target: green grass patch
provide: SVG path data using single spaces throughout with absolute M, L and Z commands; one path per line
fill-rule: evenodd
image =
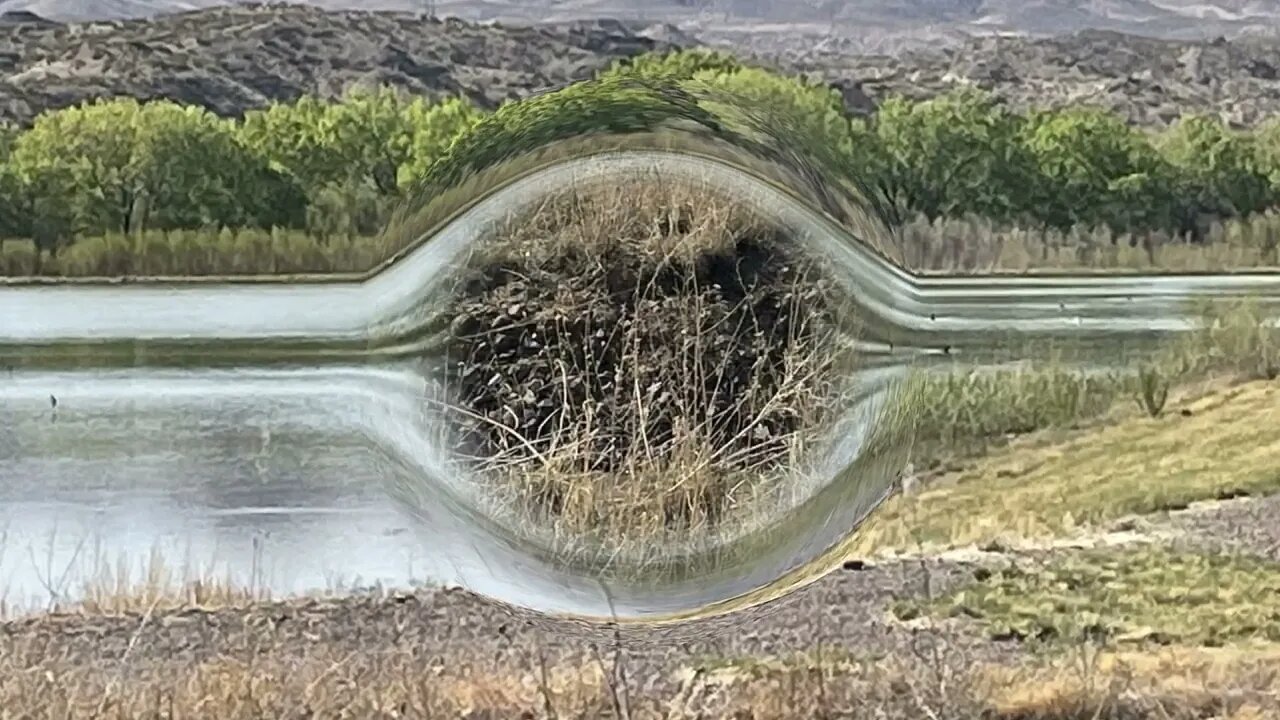
M 856 555 L 965 546 L 1014 538 L 1027 539 L 1052 537 L 1126 517 L 1179 509 L 1199 500 L 1280 492 L 1280 385 L 1272 381 L 1260 381 L 1224 389 L 1179 403 L 1176 409 L 1153 419 L 1135 408 L 1107 423 L 1099 423 L 1083 430 L 1028 438 L 982 457 L 943 477 L 918 495 L 894 497 L 860 530 L 850 549 Z
M 975 581 L 931 602 L 900 601 L 892 611 L 902 620 L 925 616 L 974 618 L 983 623 L 992 637 L 1030 640 L 1048 643 L 1077 643 L 1085 640 L 1186 645 L 1216 647 L 1251 641 L 1280 642 L 1280 565 L 1250 556 L 1180 552 L 1153 546 L 1089 550 L 1070 553 L 1033 567 L 1015 565 L 1002 570 L 980 570 Z

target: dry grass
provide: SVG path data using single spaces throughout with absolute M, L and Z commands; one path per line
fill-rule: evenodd
M 134 645 L 119 663 L 86 664 L 0 627 L 0 720 L 81 717 L 153 718 L 422 717 L 818 718 L 823 717 L 1044 719 L 1280 718 L 1280 653 L 1273 646 L 1216 648 L 1182 646 L 1132 651 L 1071 641 L 1049 656 L 1015 664 L 983 664 L 950 652 L 868 660 L 816 649 L 802 657 L 675 660 L 669 683 L 642 683 L 619 674 L 616 658 L 581 657 L 544 666 L 537 655 L 465 662 L 420 645 L 339 650 L 324 643 L 194 659 L 159 658 Z M 1132 380 L 1118 376 L 1087 379 L 1065 367 L 1045 366 L 1012 373 L 946 375 L 926 387 L 931 402 L 916 409 L 920 435 L 941 455 L 1012 434 L 1031 433 L 945 471 L 920 493 L 892 500 L 853 538 L 853 554 L 1024 541 L 1095 529 L 1123 517 L 1177 508 L 1200 499 L 1280 490 L 1280 389 L 1275 382 L 1188 384 L 1227 372 L 1258 378 L 1274 374 L 1277 345 L 1246 306 L 1192 337 L 1169 358 L 1170 399 L 1151 414 Z M 654 337 L 681 348 L 675 336 L 705 322 L 694 303 L 678 303 L 662 318 L 670 337 L 632 326 L 616 335 L 622 381 L 615 415 L 635 419 L 625 435 L 607 426 L 597 410 L 559 398 L 554 432 L 506 446 L 506 453 L 483 454 L 468 471 L 488 473 L 501 505 L 528 523 L 577 539 L 588 530 L 651 547 L 717 528 L 732 535 L 776 510 L 777 488 L 805 487 L 778 469 L 804 469 L 820 441 L 838 385 L 823 377 L 844 361 L 826 352 L 835 332 L 787 335 L 776 375 L 753 379 L 740 410 L 754 429 L 781 407 L 802 420 L 738 447 L 713 432 L 707 390 L 728 377 L 718 363 L 693 362 L 693 376 L 650 365 Z M 539 272 L 579 247 L 579 268 L 609 267 L 610 253 L 637 254 L 652 265 L 688 263 L 731 247 L 731 239 L 768 232 L 756 219 L 701 192 L 648 186 L 588 197 L 569 195 L 508 234 L 524 251 L 497 242 L 484 260 Z M 1058 268 L 1208 270 L 1275 265 L 1276 216 L 1223 227 L 1208 245 L 1119 241 L 1093 232 L 1049 237 L 953 222 L 919 233 L 920 269 L 1001 269 Z M 41 272 L 89 275 L 131 273 L 143 255 L 156 274 L 354 270 L 377 262 L 359 240 L 317 252 L 306 238 L 252 241 L 237 253 L 234 236 L 215 243 L 184 236 L 146 251 L 119 238 L 86 244 Z M 141 626 L 189 607 L 247 606 L 262 596 L 227 583 L 183 579 L 154 561 L 142 579 L 108 565 L 84 587 L 84 600 L 58 609 L 83 616 L 89 633 L 95 616 L 133 613 Z M 1168 614 L 1159 592 L 1211 588 L 1218 600 L 1259 594 L 1262 573 L 1194 573 L 1168 559 L 1144 564 L 1150 574 L 1129 594 Z M 1065 617 L 1023 606 L 1061 601 L 1050 592 L 1062 578 L 1051 573 L 991 596 L 1040 620 Z M 1246 616 L 1219 602 L 1182 619 L 1210 628 L 1219 615 L 1258 625 L 1273 622 L 1263 597 Z M 1095 591 L 1110 581 L 1093 575 L 1134 569 L 1103 553 L 1084 565 Z M 0 254 L 5 274 L 25 274 L 34 263 L 8 243 Z M 601 444 L 621 435 L 630 441 L 606 470 L 596 465 Z M 591 358 L 571 354 L 560 359 L 590 380 Z M 582 314 L 571 298 L 551 307 L 567 319 Z M 1083 613 L 1108 610 L 1107 600 L 1090 595 Z M 952 253 L 957 227 L 976 235 Z M 692 342 L 688 351 L 706 358 L 718 349 Z M 629 284 L 630 298 L 654 300 L 641 285 Z M 1189 630 L 1176 637 L 1185 644 L 1203 639 Z M 770 327 L 746 323 L 743 338 Z M 793 296 L 815 286 L 792 282 Z
M 132 718 L 213 718 L 396 717 L 400 718 L 517 717 L 538 715 L 547 706 L 599 711 L 608 709 L 599 670 L 591 666 L 548 668 L 546 676 L 510 668 L 444 666 L 441 659 L 406 651 L 337 654 L 320 645 L 298 657 L 282 657 L 269 651 L 254 659 L 220 658 L 161 667 L 158 672 L 140 677 L 113 667 L 92 667 L 48 660 L 28 668 L 0 668 L 0 718 L 60 718 L 83 717 Z
M 892 658 L 856 659 L 829 652 L 777 659 L 743 658 L 716 661 L 701 668 L 711 680 L 736 689 L 739 694 L 738 717 L 761 718 L 833 717 L 923 717 L 1004 720 L 1098 720 L 1102 718 L 1161 719 L 1219 717 L 1239 720 L 1280 717 L 1280 649 L 1171 647 L 1148 651 L 1112 650 L 1090 643 L 1077 643 L 1058 655 L 1014 663 L 976 663 L 965 667 L 963 655 L 947 649 L 936 655 L 926 652 L 910 661 Z M 783 689 L 798 685 L 801 700 Z M 825 696 L 826 704 L 813 702 Z
M 617 537 L 664 551 L 708 543 L 707 530 L 740 534 L 778 515 L 780 507 L 804 497 L 779 498 L 776 489 L 813 486 L 771 470 L 805 471 L 821 434 L 794 429 L 823 427 L 840 395 L 826 378 L 857 363 L 851 355 L 829 362 L 852 311 L 823 328 L 825 335 L 799 333 L 776 338 L 776 329 L 751 316 L 730 343 L 761 358 L 769 345 L 783 345 L 784 378 L 761 376 L 759 365 L 737 381 L 753 391 L 723 408 L 753 419 L 742 427 L 767 426 L 763 412 L 784 411 L 802 421 L 745 448 L 708 433 L 723 416 L 698 414 L 720 400 L 713 395 L 733 382 L 722 363 L 708 372 L 705 359 L 723 357 L 723 340 L 703 330 L 733 317 L 732 309 L 708 320 L 694 272 L 679 272 L 711 257 L 731 255 L 737 242 L 772 232 L 765 221 L 708 188 L 639 184 L 559 194 L 529 215 L 514 219 L 495 241 L 476 250 L 473 267 L 498 267 L 526 283 L 516 294 L 492 293 L 494 324 L 524 327 L 524 337 L 542 337 L 543 350 L 559 351 L 529 393 L 529 372 L 489 367 L 483 377 L 503 376 L 502 414 L 483 419 L 500 438 L 478 453 L 472 469 L 494 479 L 501 512 L 520 507 L 515 517 L 527 527 L 546 529 L 551 544 L 563 546 L 591 544 L 617 560 Z M 1280 365 L 1280 340 L 1253 303 L 1204 307 L 1204 329 L 1168 348 L 1152 365 L 1087 376 L 1068 364 L 1039 364 L 1013 371 L 944 373 L 926 378 L 919 395 L 925 399 L 911 409 L 917 459 L 928 465 L 963 450 L 971 455 L 1014 436 L 1051 428 L 1073 428 L 1108 418 L 1131 419 L 1135 406 L 1151 416 L 1162 416 L 1170 394 L 1184 396 L 1190 383 L 1217 376 L 1274 377 Z M 790 279 L 791 315 L 814 312 L 793 299 L 840 304 L 808 267 Z M 646 270 L 584 291 L 566 279 L 621 274 L 637 260 Z M 598 312 L 611 302 L 662 318 L 661 333 L 615 311 Z M 1265 244 L 1267 218 L 1232 235 L 1233 246 Z M 529 286 L 557 287 L 555 296 L 530 309 Z M 1171 485 L 1169 502 L 1220 489 Z M 1061 520 L 1047 524 L 1055 532 L 1096 518 L 1064 512 Z M 654 293 L 658 276 L 675 268 L 676 293 Z M 1007 514 L 990 513 L 974 521 L 1010 529 Z M 682 363 L 668 367 L 654 357 L 678 347 Z M 1045 524 L 1034 514 L 1020 518 L 1014 534 Z M 1135 500 L 1115 504 L 1119 511 L 1143 511 L 1147 506 Z M 613 394 L 613 407 L 586 401 Z M 491 331 L 482 337 L 493 347 L 502 344 Z M 531 403 L 551 407 L 551 412 L 528 411 Z M 566 331 L 566 318 L 588 320 Z M 922 532 L 932 543 L 940 540 L 927 526 Z M 1145 496 L 1149 504 L 1165 502 L 1158 494 Z M 957 530 L 957 539 L 983 534 Z M 574 395 L 570 383 L 590 390 Z M 748 459 L 746 468 L 724 461 Z M 956 508 L 938 505 L 941 516 Z
M 1067 358 L 1045 354 L 1044 348 L 1026 347 L 1025 354 L 1032 361 L 1014 368 L 993 371 L 963 367 L 955 371 L 921 375 L 922 395 L 933 400 L 913 408 L 919 442 L 934 455 L 926 461 L 953 456 L 960 449 L 983 451 L 991 442 L 1044 429 L 1074 428 L 1114 416 L 1120 410 L 1132 411 L 1135 407 L 1154 418 L 1163 415 L 1171 395 L 1202 392 L 1206 386 L 1226 380 L 1275 379 L 1280 372 L 1280 337 L 1274 317 L 1268 316 L 1254 298 L 1224 302 L 1206 302 L 1188 306 L 1188 313 L 1197 323 L 1196 329 L 1165 344 L 1144 361 L 1099 372 L 1084 372 Z
M 1076 227 L 1064 232 L 1055 229 L 1002 226 L 980 217 L 946 218 L 930 222 L 920 217 L 904 224 L 900 233 L 904 266 L 920 272 L 964 273 L 1089 272 L 1147 272 L 1154 273 L 1213 272 L 1280 267 L 1280 212 L 1271 210 L 1250 217 L 1213 223 L 1203 243 L 1159 232 L 1133 234 L 1117 232 L 1105 227 Z
M 549 543 L 583 548 L 592 544 L 615 560 L 637 550 L 673 555 L 741 536 L 804 497 L 822 448 L 832 432 L 855 358 L 842 342 L 852 318 L 840 316 L 851 304 L 817 263 L 756 213 L 711 188 L 685 184 L 659 185 L 647 180 L 619 185 L 577 187 L 554 195 L 532 212 L 514 219 L 474 251 L 457 278 L 446 313 L 454 319 L 441 398 L 458 466 L 488 488 L 497 514 L 540 532 Z
M 965 655 L 949 649 L 908 658 L 859 658 L 819 649 L 801 656 L 710 659 L 691 663 L 673 662 L 665 679 L 647 685 L 625 676 L 626 653 L 585 653 L 581 659 L 550 663 L 537 657 L 460 663 L 431 653 L 403 648 L 340 653 L 319 644 L 293 654 L 266 647 L 251 657 L 217 657 L 199 661 L 82 665 L 49 656 L 19 667 L 0 657 L 0 717 L 27 720 L 62 718 L 291 718 L 314 717 L 443 718 L 585 718 L 787 720 L 798 718 L 872 717 L 889 719 L 990 720 L 1054 720 L 1235 718 L 1278 718 L 1280 655 L 1276 650 L 1169 648 L 1150 653 L 1116 652 L 1081 643 L 1063 655 L 1019 664 L 966 663 Z
M 1128 625 L 1158 625 L 1178 645 L 1132 649 L 1077 640 L 1062 631 L 1052 654 L 1001 663 L 976 662 L 958 648 L 922 648 L 917 655 L 867 658 L 816 645 L 801 656 L 692 658 L 673 652 L 663 680 L 618 673 L 615 657 L 584 647 L 578 656 L 544 661 L 535 650 L 494 659 L 461 659 L 429 643 L 363 647 L 357 653 L 320 642 L 275 648 L 266 629 L 252 652 L 197 659 L 156 657 L 139 643 L 123 661 L 91 664 L 58 654 L 56 647 L 0 632 L 0 718 L 359 717 L 707 718 L 766 719 L 858 717 L 1017 720 L 1280 718 L 1280 654 L 1273 645 L 1197 648 L 1207 628 L 1236 628 L 1230 640 L 1246 639 L 1248 627 L 1275 623 L 1266 604 L 1275 569 L 1218 571 L 1208 560 L 1121 551 L 1078 556 L 1012 580 L 998 593 L 994 574 L 980 603 L 971 589 L 967 603 L 995 618 L 1016 616 L 1064 628 L 1092 614 Z M 1215 385 L 1201 395 L 1174 398 L 1171 411 L 1159 420 L 1145 417 L 1134 402 L 1088 428 L 1025 438 L 974 462 L 973 466 L 914 497 L 898 500 L 872 522 L 871 544 L 916 546 L 921 537 L 903 525 L 885 535 L 883 526 L 914 514 L 942 545 L 996 538 L 1009 529 L 1032 537 L 1070 531 L 1073 527 L 1239 489 L 1275 490 L 1278 388 L 1273 381 Z M 135 586 L 107 568 L 87 605 L 64 607 L 92 634 L 96 615 L 130 613 L 139 626 L 179 622 L 164 608 L 244 603 L 249 597 L 229 589 L 191 594 L 169 581 L 181 575 L 156 568 Z M 1133 482 L 1147 473 L 1158 473 L 1166 484 Z M 1164 598 L 1196 606 L 1182 614 Z M 955 607 L 956 595 L 942 595 L 938 602 Z M 1071 593 L 1061 589 L 1083 572 Z M 1119 592 L 1130 605 L 1105 595 Z
M 916 461 L 928 481 L 924 493 L 891 499 L 859 533 L 852 552 L 869 553 L 923 546 L 936 548 L 1053 536 L 1099 526 L 1126 515 L 1154 513 L 1217 497 L 1266 494 L 1280 489 L 1280 438 L 1274 429 L 1280 417 L 1280 391 L 1275 382 L 1280 365 L 1280 336 L 1253 300 L 1191 308 L 1200 315 L 1200 327 L 1163 349 L 1147 366 L 1093 374 L 1053 362 L 994 372 L 961 371 L 919 376 L 920 395 L 929 400 L 912 405 Z
M 13 598 L 8 596 L 5 588 L 0 588 L 0 622 L 29 614 L 35 611 L 97 615 L 160 612 L 183 608 L 210 608 L 245 605 L 270 599 L 267 584 L 255 577 L 251 583 L 240 582 L 228 575 L 219 575 L 196 563 L 175 564 L 167 560 L 158 546 L 143 558 L 121 556 L 111 560 L 99 554 L 82 555 L 79 551 L 66 565 L 41 562 L 32 550 L 31 560 L 44 590 L 44 597 Z M 4 557 L 6 534 L 0 531 L 0 560 Z M 51 536 L 49 542 L 51 551 L 56 538 Z
M 165 611 L 178 608 L 239 606 L 270 598 L 265 589 L 241 585 L 229 579 L 212 577 L 192 577 L 189 571 L 174 571 L 158 556 L 153 556 L 145 566 L 141 577 L 136 577 L 122 561 L 114 567 L 103 564 L 97 573 L 81 583 L 81 588 L 74 601 L 55 603 L 51 609 L 55 612 L 82 612 L 92 614 L 115 614 L 127 612 Z
M 0 239 L 0 277 L 233 276 L 368 272 L 407 250 L 423 235 L 471 205 L 477 192 L 494 190 L 518 176 L 557 161 L 554 154 L 530 158 L 495 170 L 496 178 L 481 178 L 435 201 L 418 213 L 395 219 L 384 232 L 372 237 L 311 235 L 299 230 L 148 231 L 136 236 L 113 235 L 80 239 L 54 256 L 37 252 L 30 239 Z M 1117 232 L 1105 227 L 1076 227 L 1068 231 L 998 225 L 981 217 L 945 218 L 931 222 L 919 217 L 903 224 L 893 247 L 875 248 L 910 269 L 925 273 L 1130 272 L 1169 273 L 1275 269 L 1280 267 L 1280 212 L 1273 210 L 1246 218 L 1214 223 L 1203 243 L 1158 232 L 1137 234 Z
M 996 688 L 991 697 L 991 709 L 995 717 L 1028 720 L 1053 720 L 1071 718 L 1221 718 L 1225 720 L 1257 720 L 1280 717 L 1280 648 L 1213 648 L 1173 647 L 1144 651 L 1118 651 L 1082 644 L 1038 667 L 984 667 L 984 680 Z
M 388 252 L 376 238 L 341 236 L 320 238 L 295 230 L 226 230 L 218 231 L 148 231 L 135 235 L 112 235 L 82 239 L 59 251 L 57 255 L 37 252 L 33 243 L 22 240 L 0 240 L 0 277 L 150 277 L 278 275 L 313 273 L 359 273 L 377 265 Z
M 1259 381 L 1178 399 L 1175 411 L 1153 419 L 1133 408 L 1120 410 L 1110 423 L 1087 430 L 1043 433 L 1027 437 L 955 471 L 941 475 L 919 494 L 891 499 L 859 532 L 850 552 L 862 555 L 924 547 L 941 548 L 1048 537 L 1099 526 L 1120 518 L 1181 508 L 1195 501 L 1243 494 L 1260 495 L 1280 490 L 1280 386 L 1272 381 Z

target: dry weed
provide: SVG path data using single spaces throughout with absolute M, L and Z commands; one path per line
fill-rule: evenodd
M 794 502 L 795 473 L 807 472 L 844 406 L 840 396 L 855 360 L 843 344 L 848 303 L 831 277 L 791 239 L 746 208 L 710 188 L 640 182 L 570 189 L 553 196 L 530 214 L 518 217 L 472 253 L 451 292 L 452 327 L 439 401 L 450 423 L 449 445 L 464 470 L 492 489 L 498 510 L 532 528 L 548 528 L 562 538 L 601 543 L 612 553 L 623 539 L 629 547 L 687 546 L 743 534 L 782 504 Z

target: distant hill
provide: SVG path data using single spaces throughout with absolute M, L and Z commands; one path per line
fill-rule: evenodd
M 1092 29 L 1137 32 L 1152 36 L 1184 39 L 1201 38 L 1280 28 L 1280 0 L 785 0 L 426 0 L 290 0 L 324 10 L 429 11 L 470 20 L 499 20 L 509 22 L 560 22 L 603 17 L 678 24 L 684 29 L 708 33 L 802 34 L 829 33 L 862 41 L 926 35 L 945 35 L 950 32 L 1060 34 Z M 76 21 L 141 18 L 231 4 L 230 0 L 0 0 L 0 10 L 27 10 L 56 21 Z
M 836 36 L 791 43 L 696 36 L 676 25 L 603 19 L 533 25 L 440 21 L 405 12 L 326 12 L 312 6 L 218 7 L 139 20 L 62 26 L 12 11 L 0 25 L 0 118 L 25 124 L 41 111 L 107 95 L 170 99 L 199 104 L 227 116 L 306 93 L 334 97 L 353 84 L 386 83 L 431 96 L 463 94 L 484 107 L 588 77 L 619 57 L 707 42 L 724 43 L 787 70 L 807 73 L 840 88 L 851 111 L 868 112 L 888 93 L 927 97 L 967 83 L 987 87 L 1018 105 L 1101 105 L 1117 110 L 1135 123 L 1160 124 L 1188 110 L 1215 112 L 1234 124 L 1248 125 L 1280 112 L 1280 40 L 1253 33 L 1232 39 L 1166 40 L 1095 29 L 1056 37 L 957 36 L 951 43 L 877 53 L 853 48 Z M 958 15 L 964 7 L 988 5 L 974 0 L 922 3 Z

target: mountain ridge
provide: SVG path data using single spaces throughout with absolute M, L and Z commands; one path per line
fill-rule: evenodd
M 945 35 L 950 31 L 964 33 L 1063 34 L 1085 29 L 1109 29 L 1169 38 L 1188 39 L 1271 31 L 1280 29 L 1280 0 L 992 0 L 919 0 L 910 4 L 888 0 L 795 0 L 786 4 L 754 0 L 475 0 L 286 0 L 328 11 L 353 10 L 427 12 L 474 21 L 531 22 L 561 22 L 609 17 L 646 22 L 671 22 L 685 30 L 705 33 L 806 35 L 827 34 L 867 41 L 893 36 L 909 37 L 923 32 Z M 0 11 L 27 11 L 56 22 L 75 22 L 134 19 L 227 6 L 235 0 L 0 0 Z
M 1089 29 L 1062 36 L 1030 37 L 994 35 L 960 38 L 956 43 L 862 53 L 836 40 L 780 45 L 740 43 L 692 34 L 673 24 L 607 19 L 535 24 L 479 23 L 456 19 L 437 20 L 402 12 L 329 12 L 301 5 L 220 7 L 141 20 L 62 25 L 25 19 L 0 25 L 0 119 L 26 126 L 41 112 L 101 97 L 165 98 L 200 105 L 226 117 L 305 94 L 334 98 L 355 84 L 385 84 L 432 97 L 462 95 L 485 107 L 590 77 L 616 59 L 650 51 L 714 43 L 787 72 L 800 73 L 840 90 L 850 111 L 868 114 L 887 95 L 924 99 L 967 84 L 989 89 L 1015 106 L 1103 106 L 1140 125 L 1162 125 L 1188 111 L 1212 113 L 1237 126 L 1252 125 L 1280 113 L 1280 37 L 1248 36 L 1187 41 L 1127 35 L 1113 30 Z

